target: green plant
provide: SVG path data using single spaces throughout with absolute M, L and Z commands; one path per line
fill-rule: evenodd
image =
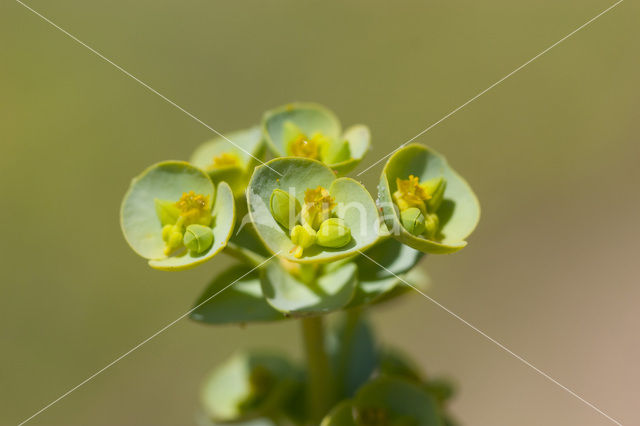
M 416 266 L 425 253 L 452 253 L 464 247 L 479 218 L 479 203 L 467 183 L 434 150 L 415 144 L 401 148 L 390 157 L 381 174 L 376 202 L 360 183 L 343 175 L 357 165 L 369 147 L 369 130 L 359 124 L 342 133 L 338 119 L 328 109 L 312 104 L 290 104 L 265 113 L 261 126 L 229 134 L 232 143 L 220 137 L 198 147 L 189 163 L 172 161 L 153 165 L 133 180 L 121 208 L 122 231 L 131 248 L 156 269 L 177 270 L 198 266 L 221 252 L 235 257 L 240 263 L 217 275 L 195 304 L 190 319 L 201 323 L 217 325 L 298 319 L 301 323 L 307 362 L 304 368 L 279 355 L 258 352 L 241 353 L 214 370 L 204 384 L 202 395 L 202 424 L 285 425 L 453 425 L 446 406 L 453 392 L 450 384 L 424 376 L 409 359 L 377 343 L 365 315 L 367 307 L 394 299 L 408 291 L 407 283 L 424 288 L 427 279 Z M 324 322 L 325 314 L 339 312 L 329 328 Z M 275 157 L 264 164 L 265 145 Z

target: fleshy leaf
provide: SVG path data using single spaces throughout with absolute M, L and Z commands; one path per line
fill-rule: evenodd
M 424 253 L 407 246 L 392 238 L 388 238 L 372 247 L 365 252 L 366 256 L 362 255 L 357 260 L 360 272 L 359 275 L 361 280 L 379 280 L 403 274 L 413 268 L 420 260 L 424 255 Z
M 293 155 L 287 144 L 298 135 L 303 134 L 311 138 L 315 133 L 320 133 L 329 138 L 329 145 L 322 148 L 321 160 L 341 176 L 355 168 L 368 150 L 370 145 L 370 134 L 368 128 L 363 125 L 356 125 L 351 127 L 342 135 L 340 122 L 333 112 L 321 105 L 310 103 L 292 103 L 267 112 L 263 118 L 262 127 L 265 141 L 275 155 L 280 156 Z
M 258 234 L 271 252 L 290 261 L 304 263 L 323 263 L 333 261 L 356 254 L 360 250 L 365 250 L 376 242 L 379 236 L 378 215 L 375 204 L 370 195 L 362 185 L 350 178 L 336 178 L 329 168 L 318 161 L 301 158 L 284 157 L 267 162 L 268 167 L 263 165 L 256 168 L 247 191 L 249 212 Z M 274 188 L 293 194 L 303 206 L 306 189 L 314 189 L 319 186 L 327 189 L 334 198 L 337 205 L 334 211 L 337 217 L 342 218 L 351 231 L 351 241 L 343 248 L 325 248 L 315 245 L 305 250 L 302 258 L 297 258 L 290 252 L 294 247 L 288 231 L 279 225 L 273 217 L 269 207 L 269 201 Z
M 298 379 L 298 373 L 286 359 L 275 355 L 250 353 L 252 354 L 239 353 L 218 367 L 209 375 L 204 384 L 201 393 L 201 400 L 203 408 L 208 418 L 215 422 L 222 422 L 235 421 L 253 418 L 272 412 L 284 404 L 291 395 L 296 386 Z
M 467 182 L 450 167 L 444 157 L 427 147 L 416 144 L 412 144 L 400 149 L 392 155 L 383 169 L 380 181 L 378 201 L 383 211 L 384 220 L 393 237 L 415 249 L 428 253 L 438 254 L 451 253 L 459 250 L 466 246 L 466 238 L 472 233 L 478 222 L 480 214 L 480 208 L 478 200 Z M 417 176 L 421 182 L 442 176 L 446 179 L 447 184 L 442 204 L 436 213 L 440 223 L 439 236 L 437 240 L 428 239 L 424 237 L 410 234 L 401 224 L 399 216 L 399 210 L 392 200 L 392 194 L 396 189 L 396 178 L 407 179 L 409 175 Z
M 185 269 L 196 265 L 209 259 L 225 246 L 234 223 L 234 204 L 228 184 L 220 184 L 217 195 L 213 183 L 206 173 L 186 162 L 168 161 L 153 165 L 133 180 L 123 200 L 121 208 L 121 227 L 126 240 L 135 252 L 149 260 L 150 265 L 162 269 Z M 171 219 L 169 200 L 176 202 L 186 193 L 191 192 L 205 197 L 213 206 L 211 214 L 215 216 L 213 230 L 215 240 L 211 248 L 205 254 L 193 255 L 184 250 L 180 256 L 166 257 L 162 231 L 163 223 Z
M 353 296 L 357 281 L 357 266 L 353 263 L 348 263 L 341 267 L 321 276 L 309 283 L 304 282 L 285 270 L 279 259 L 273 259 L 261 270 L 262 290 L 267 302 L 276 309 L 286 315 L 299 316 L 323 314 L 340 309 L 347 305 Z
M 200 145 L 191 156 L 190 162 L 208 173 L 215 183 L 226 181 L 232 189 L 235 197 L 242 196 L 249 180 L 252 169 L 259 162 L 254 158 L 261 158 L 264 151 L 262 132 L 259 125 L 251 128 L 230 133 L 225 135 L 233 144 L 221 137 L 215 138 Z
M 377 419 L 384 418 L 390 425 L 397 421 L 407 421 L 407 424 L 414 424 L 418 426 L 442 426 L 438 406 L 433 398 L 417 384 L 397 377 L 381 376 L 363 386 L 356 395 L 354 403 L 360 423 L 368 424 L 369 415 Z
M 231 267 L 215 278 L 195 304 L 196 307 L 206 300 L 211 299 L 197 308 L 190 315 L 191 319 L 200 322 L 210 324 L 245 323 L 250 322 L 275 321 L 285 319 L 284 315 L 273 308 L 267 303 L 262 293 L 260 279 L 258 271 L 251 272 L 249 267 L 242 265 L 237 265 Z M 226 289 L 231 283 L 235 283 Z
M 212 214 L 214 218 L 212 224 L 212 229 L 214 237 L 213 243 L 209 249 L 203 253 L 195 254 L 191 252 L 185 251 L 180 255 L 172 256 L 161 259 L 153 259 L 149 260 L 149 265 L 154 268 L 162 270 L 181 270 L 191 268 L 209 260 L 225 248 L 231 236 L 235 222 L 235 207 L 233 194 L 230 187 L 223 181 L 218 185 L 213 205 Z

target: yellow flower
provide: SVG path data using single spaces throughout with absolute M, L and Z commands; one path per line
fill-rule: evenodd
M 237 154 L 233 153 L 226 153 L 226 152 L 214 157 L 212 163 L 209 167 L 210 170 L 214 170 L 219 169 L 234 167 L 240 165 L 240 159 Z
M 329 191 L 319 185 L 316 189 L 307 189 L 305 192 L 305 204 L 302 209 L 301 216 L 301 220 L 303 224 L 309 224 L 315 231 L 319 228 L 321 223 L 330 217 L 332 210 L 336 205 L 334 198 L 330 195 Z
M 393 198 L 401 212 L 412 207 L 417 207 L 425 216 L 427 213 L 425 201 L 429 200 L 431 197 L 421 185 L 420 187 L 419 178 L 410 174 L 409 179 L 405 180 L 398 178 L 396 180 L 397 189 L 393 194 Z
M 315 159 L 321 159 L 323 155 L 323 151 L 330 145 L 330 139 L 320 132 L 316 132 L 309 137 L 298 127 L 293 122 L 285 122 L 284 127 L 284 132 L 288 154 L 294 156 Z
M 208 196 L 204 196 L 199 194 L 195 194 L 193 190 L 187 193 L 183 193 L 182 197 L 175 204 L 180 211 L 180 217 L 178 220 L 178 225 L 187 226 L 193 224 L 198 224 L 208 226 L 211 221 L 211 215 Z

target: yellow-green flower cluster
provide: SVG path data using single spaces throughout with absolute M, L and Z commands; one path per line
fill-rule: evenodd
M 315 244 L 328 248 L 338 248 L 343 247 L 351 241 L 351 232 L 343 220 L 334 216 L 335 200 L 325 188 L 319 186 L 315 189 L 309 189 L 305 191 L 304 204 L 301 208 L 297 199 L 283 190 L 275 189 L 272 193 L 270 199 L 270 210 L 275 220 L 286 229 L 290 230 L 290 237 L 294 246 L 290 251 L 297 258 L 302 257 L 304 250 L 311 247 Z
M 155 199 L 156 211 L 163 226 L 162 231 L 162 238 L 165 243 L 165 254 L 170 255 L 176 253 L 184 247 L 194 254 L 204 253 L 213 244 L 213 233 L 210 227 L 212 220 L 209 197 L 189 191 L 184 193 L 177 202 Z
M 433 178 L 421 183 L 418 177 L 411 175 L 406 180 L 398 178 L 396 180 L 397 189 L 393 194 L 393 198 L 399 209 L 401 222 L 404 228 L 413 235 L 423 235 L 428 238 L 433 239 L 437 238 L 440 225 L 438 216 L 436 214 L 442 202 L 445 188 L 446 188 L 446 180 L 442 177 Z

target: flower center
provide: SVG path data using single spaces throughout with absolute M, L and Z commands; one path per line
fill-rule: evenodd
M 226 152 L 219 155 L 213 157 L 213 161 L 209 168 L 211 170 L 221 169 L 235 167 L 241 165 L 240 159 L 237 154 L 233 153 L 226 153 Z
M 209 203 L 209 197 L 199 194 L 195 194 L 193 190 L 187 193 L 184 193 L 174 205 L 180 210 L 180 217 L 178 220 L 182 225 L 186 226 L 193 224 L 209 225 L 211 219 Z
M 415 176 L 411 175 L 406 180 L 398 178 L 396 180 L 397 190 L 393 193 L 393 197 L 401 212 L 412 207 L 418 208 L 423 214 L 427 213 L 425 201 L 429 200 L 431 196 L 424 187 L 420 185 L 419 178 Z

